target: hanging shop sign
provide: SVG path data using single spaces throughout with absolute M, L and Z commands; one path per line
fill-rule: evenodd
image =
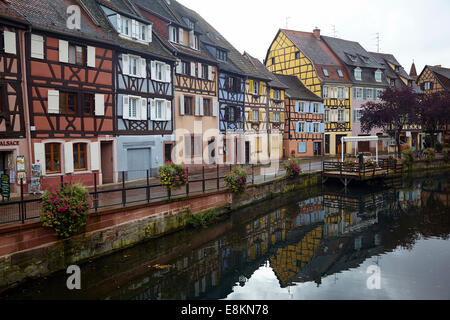
M 24 172 L 26 171 L 25 162 L 25 156 L 17 156 L 16 159 L 16 170 L 19 174 L 19 172 Z
M 6 198 L 9 200 L 10 196 L 10 180 L 9 175 L 5 174 L 3 174 L 2 176 L 1 174 L 1 179 L 0 183 L 1 187 L 1 193 L 3 200 Z

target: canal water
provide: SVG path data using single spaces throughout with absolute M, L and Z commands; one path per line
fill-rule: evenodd
M 450 220 L 448 175 L 417 180 L 409 180 L 378 188 L 357 186 L 345 190 L 339 185 L 329 185 L 262 203 L 232 214 L 230 218 L 205 229 L 184 231 L 139 245 L 81 265 L 81 290 L 69 291 L 66 286 L 67 274 L 63 271 L 49 277 L 29 281 L 0 295 L 1 299 L 121 299 L 125 300 L 166 299 L 244 299 L 255 300 L 272 299 L 450 299 Z

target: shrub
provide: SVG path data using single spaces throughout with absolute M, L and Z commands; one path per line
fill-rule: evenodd
M 443 150 L 443 144 L 439 142 L 436 142 L 434 146 L 434 148 L 437 153 L 441 153 Z
M 193 227 L 194 228 L 198 228 L 202 227 L 204 228 L 208 226 L 209 224 L 213 223 L 218 219 L 218 215 L 216 210 L 215 209 L 211 209 L 211 210 L 197 214 L 194 215 L 190 217 L 187 221 L 187 226 Z
M 298 176 L 301 172 L 301 169 L 299 164 L 299 160 L 293 157 L 291 157 L 284 163 L 284 167 L 286 171 L 286 176 L 289 178 L 294 178 Z
M 435 153 L 434 149 L 430 148 L 428 148 L 424 150 L 425 158 L 425 159 L 427 163 L 431 163 L 435 158 Z
M 450 156 L 450 148 L 444 148 L 442 151 L 443 157 L 445 162 L 448 163 L 450 159 L 449 160 Z
M 225 186 L 230 190 L 230 192 L 237 194 L 241 194 L 244 193 L 246 186 L 247 174 L 245 170 L 244 171 L 241 167 L 237 167 L 224 177 L 225 182 Z
M 88 213 L 90 205 L 89 194 L 86 188 L 78 184 L 65 183 L 57 189 L 51 188 L 44 193 L 41 200 L 41 221 L 43 226 L 54 229 L 58 238 L 68 238 L 75 234 L 80 233 L 86 225 Z
M 188 175 L 185 169 L 181 165 L 173 164 L 170 164 L 159 167 L 159 177 L 161 184 L 166 186 L 170 189 L 176 189 L 183 186 L 187 184 L 188 180 Z
M 414 160 L 414 151 L 411 149 L 407 149 L 409 150 L 405 150 L 402 152 L 403 156 L 403 162 L 406 166 L 410 167 L 413 164 Z
M 365 164 L 366 164 L 366 166 L 370 167 L 374 167 L 376 166 L 376 162 L 374 160 L 370 159 L 368 159 Z

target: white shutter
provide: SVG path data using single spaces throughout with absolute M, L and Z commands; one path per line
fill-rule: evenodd
M 16 32 L 4 31 L 4 49 L 5 53 L 14 54 L 16 54 Z
M 42 143 L 34 143 L 34 159 L 35 163 L 39 163 L 41 166 L 42 175 L 45 175 L 46 171 L 45 164 L 45 145 Z
M 44 57 L 44 42 L 43 37 L 38 35 L 32 34 L 31 37 L 31 56 L 32 58 L 36 58 L 43 59 Z
M 184 40 L 184 30 L 181 28 L 179 28 L 179 43 L 180 43 L 182 44 Z
M 200 63 L 196 64 L 198 65 L 198 78 L 202 78 L 204 77 L 202 68 L 202 64 Z
M 105 110 L 104 95 L 102 94 L 95 94 L 95 115 L 98 116 L 104 116 L 105 114 Z
M 172 106 L 171 101 L 165 101 L 165 120 L 167 121 L 171 121 L 172 119 Z
M 164 65 L 164 69 L 165 77 L 164 75 L 165 82 L 170 83 L 171 81 L 171 66 L 167 64 Z
M 59 91 L 55 90 L 48 90 L 48 113 L 54 114 L 58 114 L 59 112 Z
M 156 63 L 155 61 L 151 61 L 151 78 L 152 80 L 156 80 Z
M 150 44 L 152 41 L 152 25 L 148 25 L 148 40 L 147 40 Z
M 146 60 L 145 58 L 141 58 L 140 57 L 139 62 L 140 73 L 139 73 L 142 78 L 146 78 L 147 77 L 146 66 Z
M 349 88 L 347 87 L 345 88 L 344 89 L 344 99 L 349 99 Z
M 216 117 L 218 116 L 219 104 L 218 100 L 215 98 L 213 101 L 213 116 Z
M 118 13 L 116 16 L 117 20 L 117 30 L 120 34 L 122 32 L 121 29 L 121 17 Z
M 150 109 L 151 113 L 150 115 L 150 119 L 154 121 L 154 120 L 158 120 L 156 118 L 156 104 L 155 99 L 150 99 Z
M 212 67 L 213 66 L 208 66 L 208 80 L 211 81 L 213 80 Z
M 174 28 L 173 26 L 169 26 L 168 31 L 169 29 L 169 41 L 170 41 L 174 42 L 175 40 L 173 36 L 173 32 Z
M 138 29 L 138 22 L 136 20 L 132 20 L 132 32 L 131 34 L 132 38 L 137 38 L 138 32 L 137 33 Z
M 147 113 L 148 107 L 147 103 L 147 99 L 145 98 L 141 98 L 141 106 L 140 119 L 143 120 L 148 120 Z
M 68 61 L 68 42 L 64 40 L 59 40 L 59 61 L 65 63 L 69 62 Z
M 129 96 L 123 96 L 123 119 L 129 119 L 129 109 L 130 101 Z
M 90 151 L 91 167 L 91 171 L 98 170 L 100 170 L 100 143 L 98 142 L 92 142 L 90 145 Z
M 350 120 L 350 113 L 348 109 L 344 110 L 344 120 L 345 122 L 349 122 Z
M 184 95 L 181 95 L 179 96 L 180 100 L 180 115 L 184 115 L 185 114 L 184 101 Z
M 182 61 L 178 59 L 176 63 L 177 63 L 176 66 L 176 72 L 177 74 L 181 74 L 182 72 Z
M 199 96 L 196 96 L 195 99 L 195 114 L 193 115 L 198 116 L 200 115 L 200 105 Z
M 194 31 L 190 31 L 189 34 L 189 46 L 192 48 L 194 48 Z
M 191 62 L 191 76 L 194 77 L 196 76 L 196 64 L 193 62 Z
M 204 101 L 203 97 L 199 97 L 199 115 L 204 116 Z
M 122 54 L 122 71 L 124 75 L 129 75 L 129 66 L 130 60 L 128 55 L 124 54 Z
M 95 67 L 96 61 L 96 48 L 91 46 L 88 46 L 87 49 L 87 66 L 90 67 Z
M 65 173 L 73 173 L 74 171 L 74 167 L 73 148 L 73 143 L 71 142 L 66 142 L 64 145 L 64 168 Z

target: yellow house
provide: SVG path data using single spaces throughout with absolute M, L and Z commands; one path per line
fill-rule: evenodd
M 324 99 L 324 109 L 325 135 L 324 139 L 325 149 L 325 154 L 336 155 L 340 153 L 343 147 L 345 152 L 351 152 L 351 143 L 341 145 L 341 136 L 352 136 L 351 111 L 351 89 L 352 83 L 345 66 L 321 38 L 319 29 L 315 29 L 312 33 L 280 29 L 268 50 L 265 62 L 267 69 L 275 74 L 292 75 L 297 76 L 307 88 L 318 96 Z

